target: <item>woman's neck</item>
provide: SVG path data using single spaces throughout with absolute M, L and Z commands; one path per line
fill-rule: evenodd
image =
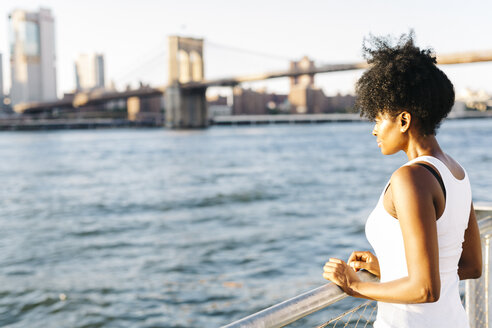
M 418 157 L 423 156 L 431 156 L 439 158 L 445 156 L 439 145 L 435 136 L 431 135 L 432 136 L 422 136 L 414 137 L 410 136 L 404 150 L 409 160 L 412 160 Z

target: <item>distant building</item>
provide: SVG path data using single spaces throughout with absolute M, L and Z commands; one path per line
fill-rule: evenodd
M 325 108 L 324 106 L 323 112 L 327 113 L 338 112 L 354 112 L 355 108 L 356 96 L 348 94 L 346 95 L 342 95 L 339 93 L 334 96 L 330 96 L 326 97 Z
M 287 99 L 287 95 L 280 95 L 266 92 L 265 90 L 258 90 L 244 89 L 240 87 L 235 87 L 233 90 L 233 106 L 232 111 L 233 115 L 262 115 L 285 111 L 289 108 Z
M 127 103 L 127 119 L 133 121 L 162 122 L 163 118 L 164 97 L 161 94 L 156 96 L 148 97 L 132 97 L 128 98 Z M 148 89 L 146 90 L 152 89 L 150 85 L 141 83 L 139 89 L 141 90 Z
M 104 56 L 101 54 L 81 54 L 75 62 L 75 68 L 76 90 L 79 91 L 84 91 L 102 88 L 106 87 L 105 86 L 105 73 Z
M 11 72 L 11 100 L 13 105 L 29 102 L 51 101 L 57 99 L 56 86 L 56 65 L 54 19 L 50 10 L 41 8 L 39 11 L 33 12 L 22 10 L 14 10 L 9 16 L 9 21 L 11 32 L 10 46 L 11 52 L 10 60 Z
M 480 90 L 476 91 L 474 90 L 466 89 L 456 95 L 456 100 L 464 103 L 467 109 L 473 110 L 484 111 L 488 110 L 488 109 L 492 108 L 492 96 L 488 94 L 485 90 Z
M 262 115 L 267 113 L 267 99 L 266 94 L 262 90 L 256 91 L 249 89 L 244 89 L 240 87 L 235 87 L 233 90 L 233 115 Z
M 460 117 L 464 115 L 467 109 L 465 102 L 457 100 L 456 100 L 450 112 L 447 117 L 452 118 L 456 117 Z
M 232 114 L 232 107 L 228 105 L 228 101 L 227 97 L 219 95 L 216 95 L 212 96 L 207 96 L 207 100 L 208 116 L 209 119 L 213 118 L 217 116 L 228 116 Z
M 228 105 L 228 102 L 227 97 L 220 95 L 215 95 L 211 96 L 207 96 L 207 103 L 209 106 L 212 105 L 224 106 Z
M 270 93 L 272 94 L 267 94 L 267 104 L 266 106 L 270 114 L 275 114 L 279 113 L 286 114 L 290 112 L 290 104 L 288 100 L 288 95 L 284 94 L 280 94 Z

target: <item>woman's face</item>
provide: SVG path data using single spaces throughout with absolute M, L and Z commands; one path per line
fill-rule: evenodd
M 402 137 L 401 124 L 399 124 L 399 120 L 390 116 L 388 113 L 380 114 L 375 119 L 376 122 L 372 132 L 373 135 L 377 137 L 378 148 L 379 146 L 383 155 L 390 155 L 395 153 L 403 149 L 402 144 Z

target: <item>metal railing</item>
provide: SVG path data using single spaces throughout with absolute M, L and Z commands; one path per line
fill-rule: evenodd
M 476 211 L 481 236 L 483 263 L 483 269 L 482 276 L 478 279 L 468 280 L 466 281 L 465 304 L 470 323 L 470 328 L 477 328 L 490 327 L 492 323 L 491 321 L 490 314 L 492 303 L 490 302 L 492 295 L 489 294 L 492 291 L 490 271 L 492 251 L 491 253 L 492 223 L 492 205 L 485 205 L 481 206 L 477 206 Z
M 333 283 L 329 283 L 239 320 L 221 328 L 272 328 L 283 327 L 317 311 L 319 311 L 349 296 Z M 484 273 L 481 278 L 466 281 L 465 303 L 470 322 L 470 328 L 478 328 L 489 327 L 489 309 L 492 305 L 489 301 L 489 293 L 492 289 L 490 285 L 490 261 L 492 254 L 491 250 L 492 228 L 492 205 L 476 205 L 476 212 L 481 234 Z M 369 317 L 366 321 L 364 327 L 369 324 L 373 313 L 376 309 L 374 301 L 369 301 L 335 317 L 318 327 L 327 327 L 332 323 L 334 328 L 342 317 L 349 316 L 342 327 L 357 327 L 367 308 L 372 305 Z M 365 271 L 356 272 L 362 281 L 378 281 L 377 277 Z M 362 308 L 362 313 L 353 323 L 351 319 L 352 315 Z

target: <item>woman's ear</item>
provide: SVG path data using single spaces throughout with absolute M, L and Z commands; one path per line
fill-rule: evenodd
M 411 122 L 412 118 L 410 113 L 406 111 L 404 111 L 400 113 L 398 118 L 400 123 L 400 129 L 402 133 L 405 133 L 410 127 Z

